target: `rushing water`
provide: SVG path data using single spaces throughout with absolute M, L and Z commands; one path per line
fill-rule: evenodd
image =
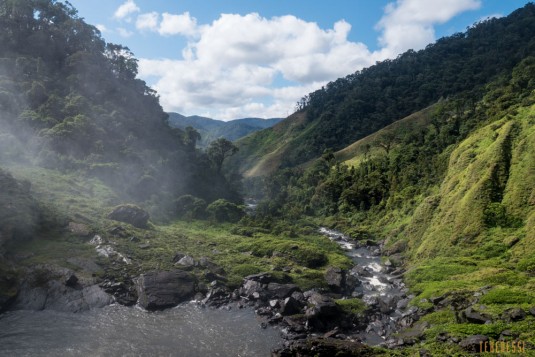
M 160 312 L 149 312 L 136 308 L 114 305 L 81 313 L 64 313 L 50 310 L 40 311 L 13 311 L 0 315 L 0 356 L 182 356 L 186 357 L 207 356 L 269 356 L 271 350 L 280 340 L 278 331 L 270 327 L 263 329 L 253 311 L 249 309 L 215 310 L 202 308 L 193 304 L 186 304 Z
M 396 301 L 400 301 L 405 300 L 408 304 L 407 291 L 401 279 L 390 274 L 384 265 L 382 264 L 379 252 L 373 252 L 367 247 L 359 246 L 347 236 L 337 231 L 321 227 L 319 232 L 336 242 L 345 250 L 347 255 L 351 258 L 355 265 L 350 274 L 354 275 L 361 283 L 355 290 L 354 294 L 361 297 L 364 302 L 369 305 L 377 304 L 379 300 L 387 301 L 389 299 Z M 399 305 L 391 311 L 377 314 L 376 317 L 360 335 L 360 338 L 365 342 L 371 345 L 377 345 L 383 343 L 390 333 L 396 330 L 395 321 L 403 316 L 407 304 Z

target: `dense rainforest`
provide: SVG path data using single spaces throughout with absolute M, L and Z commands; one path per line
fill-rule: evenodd
M 163 112 L 156 93 L 137 77 L 137 60 L 128 48 L 105 42 L 96 28 L 85 23 L 68 3 L 49 1 L 1 1 L 0 65 L 1 155 L 2 162 L 33 163 L 42 167 L 61 170 L 99 178 L 124 197 L 156 207 L 168 206 L 160 214 L 164 216 L 172 210 L 172 201 L 183 195 L 192 194 L 210 202 L 218 198 L 240 200 L 223 176 L 214 171 L 209 157 L 195 149 L 198 133 L 169 127 L 167 114 Z

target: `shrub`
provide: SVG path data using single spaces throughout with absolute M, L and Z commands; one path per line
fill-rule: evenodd
M 210 214 L 211 218 L 219 222 L 238 222 L 245 214 L 243 208 L 231 202 L 224 199 L 219 199 L 209 204 L 206 211 Z
M 175 200 L 175 210 L 178 216 L 186 219 L 201 218 L 205 217 L 206 213 L 206 203 L 204 200 L 191 195 L 184 195 Z

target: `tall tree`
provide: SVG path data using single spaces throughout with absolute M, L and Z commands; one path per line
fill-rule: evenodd
M 220 174 L 223 163 L 226 158 L 232 156 L 239 150 L 233 143 L 228 140 L 224 138 L 219 138 L 211 143 L 207 150 L 207 154 L 214 166 L 217 172 Z

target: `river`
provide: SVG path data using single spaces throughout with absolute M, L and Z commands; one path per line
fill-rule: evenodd
M 271 350 L 280 341 L 279 332 L 270 326 L 264 329 L 260 326 L 260 322 L 251 309 L 234 309 L 230 310 L 202 308 L 192 303 L 188 303 L 160 312 L 148 312 L 138 308 L 127 307 L 115 304 L 101 309 L 95 309 L 80 313 L 66 313 L 48 310 L 40 311 L 11 311 L 0 315 L 0 356 L 182 356 L 187 357 L 222 356 L 269 356 Z
M 359 245 L 349 237 L 340 232 L 322 227 L 319 231 L 331 240 L 339 244 L 353 261 L 354 267 L 348 272 L 360 282 L 352 294 L 359 297 L 369 306 L 374 308 L 374 312 L 370 317 L 369 323 L 365 330 L 358 334 L 360 340 L 370 345 L 382 345 L 393 333 L 398 331 L 400 320 L 414 313 L 414 308 L 407 308 L 412 296 L 407 296 L 408 290 L 400 276 L 392 274 L 390 269 L 383 264 L 378 247 L 370 247 Z
M 80 313 L 66 313 L 49 310 L 39 311 L 11 311 L 0 315 L 0 356 L 185 356 L 189 357 L 202 356 L 269 356 L 271 351 L 281 340 L 279 331 L 273 327 L 261 328 L 261 322 L 252 309 L 217 309 L 203 308 L 193 303 L 186 303 L 175 308 L 157 312 L 148 312 L 136 307 L 127 307 L 117 304 Z M 350 238 L 336 231 L 321 228 L 320 232 L 343 247 L 356 265 L 350 271 L 360 282 L 352 295 L 361 297 L 369 306 L 386 306 L 385 311 L 376 308 L 366 329 L 358 334 L 360 340 L 371 345 L 383 344 L 390 335 L 397 330 L 396 322 L 404 316 L 408 300 L 407 290 L 399 277 L 391 275 L 382 263 L 379 254 L 370 247 L 357 246 Z

